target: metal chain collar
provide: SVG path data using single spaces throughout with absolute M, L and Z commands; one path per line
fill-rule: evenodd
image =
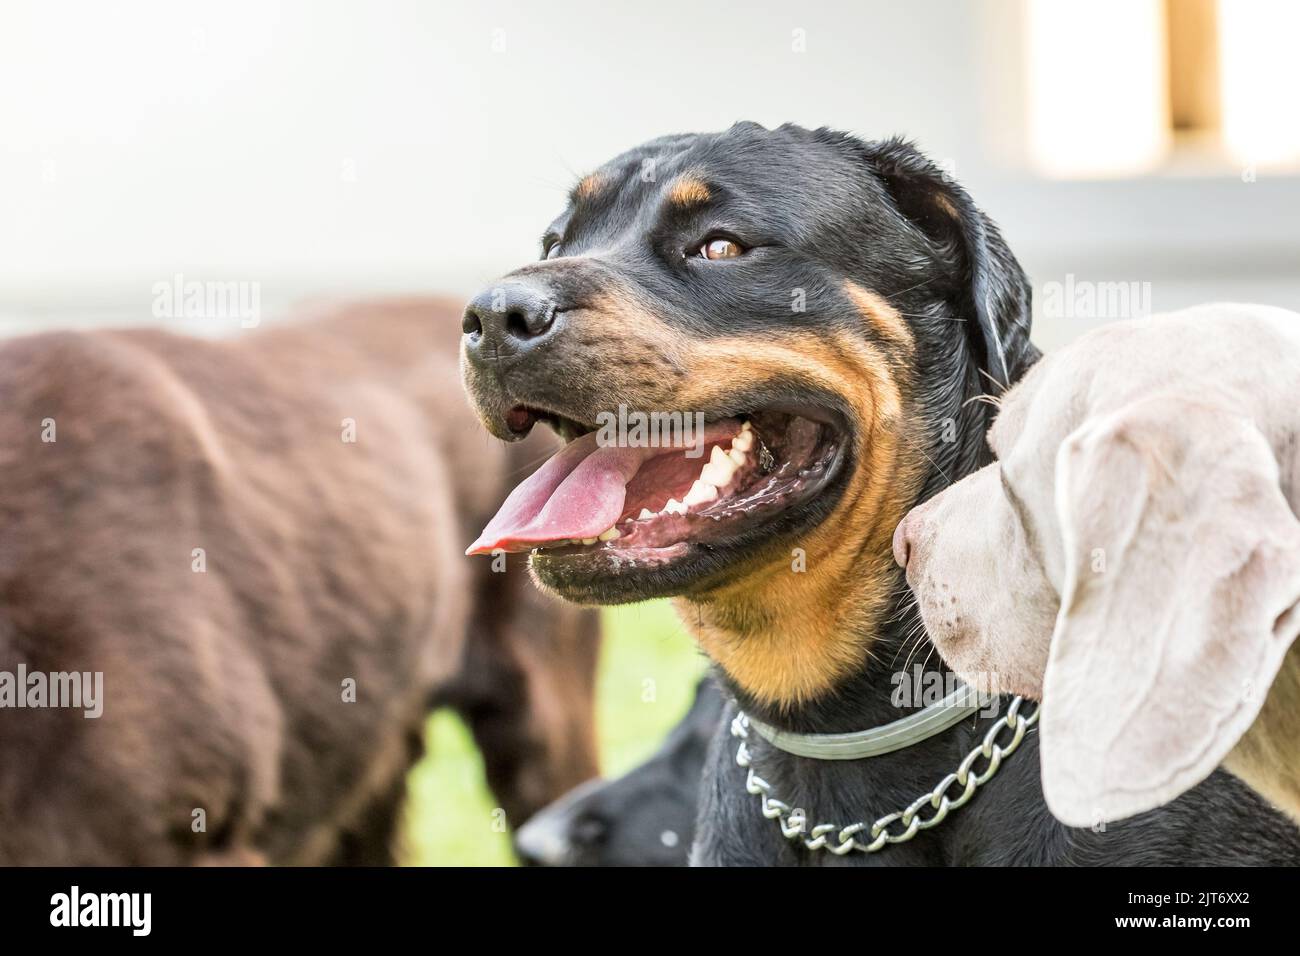
M 955 771 L 945 776 L 933 790 L 921 795 L 906 809 L 886 814 L 870 824 L 860 822 L 841 827 L 833 823 L 817 824 L 808 829 L 806 812 L 771 796 L 771 785 L 755 772 L 747 744 L 750 721 L 742 711 L 731 721 L 731 735 L 739 739 L 735 763 L 747 770 L 746 791 L 760 798 L 764 817 L 777 820 L 785 837 L 791 840 L 800 839 L 808 850 L 825 849 L 836 855 L 844 855 L 854 850 L 873 854 L 888 845 L 910 841 L 919 831 L 931 828 L 942 822 L 950 812 L 966 804 L 978 788 L 995 775 L 1003 760 L 1017 749 L 1028 729 L 1038 723 L 1039 706 L 1027 718 L 1018 714 L 1024 698 L 1017 696 L 1012 701 L 1005 716 L 996 721 L 986 734 L 981 744 L 969 752 Z M 974 771 L 974 762 L 981 757 L 988 761 L 982 772 Z M 1002 731 L 1009 731 L 1012 737 L 1004 744 L 997 742 Z M 924 818 L 920 812 L 927 803 L 935 812 Z M 962 790 L 955 798 L 947 794 L 954 785 Z M 864 830 L 870 835 L 867 843 L 857 838 Z

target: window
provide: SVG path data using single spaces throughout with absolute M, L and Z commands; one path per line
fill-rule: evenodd
M 1220 165 L 1287 166 L 1300 163 L 1300 59 L 1292 48 L 1300 31 L 1300 4 L 1289 0 L 1027 0 L 1025 24 L 1028 101 L 1028 148 L 1031 164 L 1047 176 L 1065 178 L 1132 176 L 1157 169 L 1182 153 L 1208 156 Z

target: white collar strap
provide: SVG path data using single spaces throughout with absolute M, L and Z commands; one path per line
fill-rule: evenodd
M 852 760 L 877 756 L 903 749 L 941 732 L 977 712 L 984 706 L 977 691 L 962 683 L 957 689 L 940 701 L 892 722 L 856 732 L 829 734 L 796 733 L 779 729 L 751 717 L 747 717 L 748 725 L 772 746 L 796 756 L 827 760 Z

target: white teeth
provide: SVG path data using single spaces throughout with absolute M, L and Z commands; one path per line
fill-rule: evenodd
M 590 545 L 596 543 L 597 538 L 594 537 L 590 538 L 584 538 L 580 540 L 583 545 Z
M 748 462 L 747 452 L 754 447 L 755 439 L 750 422 L 742 422 L 741 431 L 733 438 L 730 451 L 724 451 L 722 447 L 716 445 L 712 447 L 709 461 L 702 469 L 698 477 L 681 501 L 671 497 L 658 514 L 684 515 L 693 507 L 718 499 L 720 491 L 731 483 L 737 471 Z M 616 529 L 611 528 L 602 534 L 598 540 L 613 540 L 621 535 Z M 657 516 L 647 508 L 642 508 L 636 520 L 645 521 Z
M 598 541 L 609 541 L 617 539 L 621 536 L 621 532 L 616 527 L 612 527 L 607 529 L 598 536 Z
M 737 463 L 725 452 L 718 446 L 714 446 L 711 453 L 710 462 L 701 470 L 700 479 L 718 488 L 724 487 L 729 484 L 737 468 Z
M 718 489 L 713 485 L 702 480 L 696 480 L 683 500 L 683 504 L 689 507 L 716 499 L 718 495 Z

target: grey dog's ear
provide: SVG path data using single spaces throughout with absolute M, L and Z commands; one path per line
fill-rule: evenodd
M 1031 309 L 1031 287 L 1019 264 L 992 221 L 974 203 L 962 187 L 912 145 L 896 138 L 868 145 L 868 157 L 902 216 L 921 232 L 939 257 L 950 260 L 961 272 L 960 281 L 968 317 L 972 320 L 973 343 L 983 368 L 1002 389 L 1015 382 L 1040 355 L 1030 341 Z
M 1041 762 L 1045 798 L 1052 812 L 1066 824 L 1082 826 L 1123 818 L 1169 801 L 1211 774 L 1253 722 L 1300 626 L 1300 525 L 1282 492 L 1274 452 L 1254 423 L 1194 396 L 1166 393 L 1085 423 L 1060 446 L 1056 462 L 1056 504 L 1066 561 L 1061 603 L 1044 680 Z

